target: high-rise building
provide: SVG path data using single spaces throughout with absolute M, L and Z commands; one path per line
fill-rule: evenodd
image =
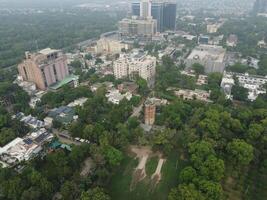
M 140 7 L 140 17 L 142 17 L 144 19 L 150 18 L 151 16 L 151 12 L 152 0 L 141 0 Z
M 157 24 L 156 20 L 150 19 L 131 19 L 125 18 L 119 22 L 119 33 L 121 37 L 128 36 L 138 36 L 144 38 L 151 38 L 157 31 Z
M 69 70 L 67 64 L 67 59 L 65 55 L 60 50 L 56 50 L 48 48 L 35 53 L 26 52 L 25 55 L 26 56 L 24 61 L 18 65 L 19 75 L 24 79 L 22 80 L 35 83 L 37 87 L 42 90 L 46 90 L 50 86 L 62 80 L 69 75 Z
M 157 29 L 160 33 L 161 32 L 163 31 L 163 10 L 164 6 L 162 5 L 165 5 L 161 2 L 153 2 L 152 5 L 151 12 L 151 16 L 152 14 L 153 19 L 157 20 Z
M 266 13 L 267 11 L 267 0 L 256 0 L 254 4 L 254 8 L 253 9 L 255 13 Z
M 140 16 L 140 2 L 133 2 L 131 5 L 131 12 L 133 16 Z
M 166 2 L 164 3 L 163 14 L 163 29 L 166 30 L 175 30 L 176 24 L 176 14 L 177 4 L 172 2 Z
M 142 6 L 143 2 L 136 2 L 132 3 L 132 15 L 139 16 L 143 17 L 142 11 L 145 7 L 146 12 L 148 12 L 146 9 L 151 6 L 151 10 L 150 12 L 153 19 L 157 20 L 157 31 L 161 32 L 165 30 L 175 30 L 176 20 L 176 11 L 177 7 L 176 3 L 170 0 L 152 0 L 151 5 L 149 6 Z
M 144 105 L 145 109 L 144 112 L 144 116 L 145 120 L 144 120 L 146 125 L 153 125 L 155 123 L 156 107 L 155 103 L 149 99 L 147 100 L 146 100 Z
M 121 54 L 120 58 L 114 62 L 113 71 L 114 71 L 114 75 L 117 79 L 128 78 L 133 79 L 137 76 L 138 76 L 146 80 L 149 87 L 153 87 L 155 82 L 156 66 L 156 58 L 154 57 L 148 56 L 142 52 L 138 52 L 130 55 L 126 54 Z

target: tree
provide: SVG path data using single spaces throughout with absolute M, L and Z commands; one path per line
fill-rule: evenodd
M 186 184 L 194 182 L 193 181 L 193 179 L 197 177 L 197 173 L 195 169 L 190 166 L 185 168 L 181 171 L 181 172 L 179 176 L 181 183 L 186 183 Z
M 81 196 L 81 200 L 110 200 L 111 198 L 106 194 L 102 188 L 96 187 L 96 188 L 88 190 L 87 192 L 83 192 Z
M 197 190 L 194 184 L 181 184 L 183 185 L 179 185 L 178 188 L 174 189 L 172 189 L 168 197 L 168 200 L 202 200 L 206 199 L 204 197 L 199 190 Z
M 229 159 L 230 159 L 234 166 L 244 166 L 249 164 L 253 159 L 253 146 L 245 142 L 244 140 L 240 139 L 235 139 L 232 142 L 228 143 L 228 144 L 226 149 L 229 155 Z
M 173 141 L 175 133 L 175 131 L 170 129 L 167 129 L 162 131 L 158 131 L 154 134 L 153 141 L 153 148 L 158 149 L 162 151 L 166 154 L 170 153 L 173 147 Z
M 79 195 L 79 189 L 76 183 L 72 181 L 66 181 L 61 188 L 60 192 L 63 197 L 64 200 L 76 200 Z
M 82 64 L 80 60 L 77 59 L 73 61 L 69 64 L 74 68 L 77 69 L 82 68 Z
M 195 73 L 199 75 L 200 74 L 204 74 L 205 73 L 205 69 L 204 66 L 198 63 L 194 63 L 192 66 L 192 68 L 195 72 Z
M 248 89 L 247 89 L 243 87 L 238 85 L 234 85 L 232 88 L 231 92 L 233 96 L 234 101 L 235 100 L 242 101 L 246 101 L 248 96 Z
M 123 156 L 122 152 L 111 146 L 106 146 L 108 147 L 104 147 L 104 152 L 103 152 L 106 159 L 108 163 L 111 167 L 115 167 L 119 165 L 123 158 Z

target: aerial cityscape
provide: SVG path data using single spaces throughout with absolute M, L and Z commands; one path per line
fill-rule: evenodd
M 267 0 L 71 0 L 0 0 L 0 200 L 267 200 Z

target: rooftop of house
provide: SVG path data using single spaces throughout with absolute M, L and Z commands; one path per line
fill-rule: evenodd
M 72 75 L 70 75 L 66 77 L 62 80 L 57 82 L 49 87 L 49 88 L 53 90 L 57 90 L 64 86 L 65 85 L 66 85 L 73 81 L 77 81 L 79 78 L 79 76 L 71 74 Z
M 219 46 L 209 45 L 199 45 L 199 46 L 195 48 L 187 58 L 188 59 L 197 60 L 212 60 L 218 62 L 224 62 L 226 51 L 223 47 Z

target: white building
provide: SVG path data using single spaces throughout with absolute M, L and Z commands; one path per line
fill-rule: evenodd
M 194 89 L 196 90 L 181 89 L 177 89 L 179 90 L 174 91 L 174 93 L 176 96 L 181 98 L 185 100 L 196 100 L 194 99 L 202 101 L 209 102 L 209 103 L 213 101 L 209 100 L 210 94 L 210 90 L 209 92 L 202 90 Z
M 128 101 L 131 100 L 132 96 L 132 94 L 128 92 L 124 94 L 122 94 L 118 91 L 120 90 L 114 89 L 111 90 L 110 89 L 106 95 L 105 95 L 108 99 L 108 101 L 114 104 L 119 104 L 121 100 L 125 99 L 124 98 L 128 100 Z
M 263 85 L 267 83 L 267 77 L 262 76 L 250 75 L 246 73 L 246 74 L 235 73 L 229 72 L 224 72 L 224 75 L 221 83 L 221 87 L 222 87 L 226 95 L 226 98 L 231 99 L 232 99 L 231 93 L 231 89 L 234 84 L 235 84 L 234 79 L 234 75 L 237 78 L 240 85 L 241 86 L 247 89 L 248 89 L 248 99 L 251 101 L 255 101 L 259 94 L 264 94 L 267 92 L 266 91 L 263 86 Z
M 153 87 L 155 82 L 156 66 L 156 58 L 151 56 L 148 56 L 141 52 L 137 52 L 139 53 L 129 54 L 122 54 L 118 60 L 114 62 L 113 68 L 114 74 L 114 75 L 117 79 L 128 78 L 132 79 L 135 75 L 137 75 L 147 81 L 149 87 Z
M 223 47 L 219 46 L 207 45 L 200 45 L 193 49 L 192 51 L 185 61 L 187 69 L 191 68 L 193 64 L 198 63 L 204 66 L 205 67 L 205 71 L 206 73 L 217 72 L 223 72 L 225 67 L 226 51 Z
M 121 41 L 110 38 L 109 38 L 104 37 L 99 40 L 98 40 L 96 45 L 95 48 L 95 53 L 97 54 L 101 53 L 108 54 L 114 54 L 121 53 L 122 49 L 128 50 L 129 49 L 129 45 L 122 42 Z
M 236 35 L 232 34 L 230 35 L 229 35 L 228 39 L 227 37 L 226 45 L 230 47 L 236 47 L 236 46 L 238 42 L 238 37 Z

